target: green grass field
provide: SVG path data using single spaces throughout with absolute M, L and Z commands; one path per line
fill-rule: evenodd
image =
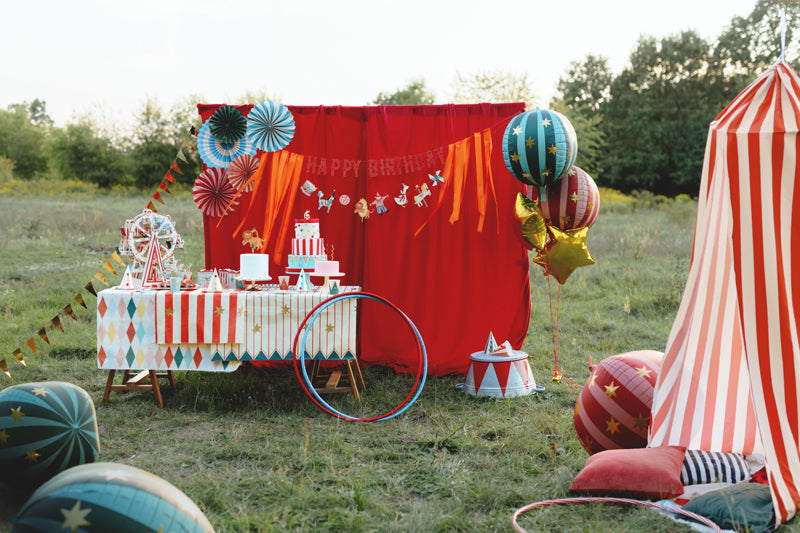
M 164 388 L 165 408 L 158 409 L 149 393 L 113 393 L 108 406 L 100 404 L 107 374 L 96 369 L 95 299 L 82 289 L 106 261 L 119 240 L 119 225 L 143 208 L 149 196 L 55 191 L 44 188 L 38 192 L 0 196 L 0 354 L 8 360 L 12 379 L 0 374 L 0 388 L 20 383 L 48 380 L 71 381 L 88 391 L 96 404 L 101 436 L 100 460 L 137 466 L 169 480 L 197 503 L 218 531 L 510 531 L 513 510 L 533 501 L 570 496 L 567 488 L 588 457 L 573 433 L 572 414 L 578 392 L 564 383 L 552 383 L 553 349 L 548 290 L 557 291 L 557 283 L 548 284 L 537 265 L 532 265 L 532 317 L 525 347 L 538 384 L 546 386 L 544 393 L 508 400 L 470 397 L 457 389 L 461 375 L 430 379 L 418 401 L 400 417 L 384 423 L 348 423 L 328 416 L 306 399 L 291 370 L 249 371 L 229 374 L 177 373 L 177 389 Z M 696 204 L 689 199 L 665 200 L 645 195 L 633 199 L 607 192 L 599 220 L 589 233 L 588 244 L 597 264 L 576 270 L 561 290 L 559 361 L 566 379 L 581 386 L 589 376 L 588 362 L 631 350 L 650 349 L 663 350 L 682 295 L 688 268 Z M 529 512 L 520 522 L 529 531 L 691 531 L 651 510 L 612 505 L 550 507 Z M 377 414 L 395 405 L 406 396 L 413 378 L 377 367 L 365 369 L 367 388 L 361 405 L 345 394 L 330 398 L 334 406 L 352 414 Z M 182 259 L 196 270 L 203 265 L 202 220 L 188 193 L 170 195 L 161 211 L 171 214 L 187 244 Z M 0 532 L 11 531 L 7 523 L 27 497 L 14 487 L 0 485 Z M 45 346 L 35 333 L 68 304 L 72 304 L 78 320 L 63 317 L 65 333 L 48 327 L 50 346 Z M 10 352 L 21 346 L 28 366 L 20 365 Z M 33 335 L 41 352 L 36 356 L 23 344 Z M 72 298 L 81 291 L 89 309 L 78 306 Z M 120 279 L 106 272 L 113 285 Z

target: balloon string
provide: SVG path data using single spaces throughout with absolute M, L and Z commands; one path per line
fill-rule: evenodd
M 546 276 L 548 281 L 548 292 L 550 307 L 552 336 L 554 360 L 554 368 L 552 372 L 552 381 L 565 384 L 575 391 L 579 391 L 581 387 L 572 381 L 572 378 L 563 376 L 563 368 L 558 365 L 558 347 L 559 335 L 560 313 L 560 301 L 561 285 L 557 285 L 557 293 L 555 315 L 553 309 L 551 284 L 550 280 L 551 276 Z

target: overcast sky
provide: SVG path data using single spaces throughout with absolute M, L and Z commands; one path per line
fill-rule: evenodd
M 366 105 L 381 92 L 392 92 L 418 77 L 441 99 L 450 92 L 457 73 L 468 75 L 495 69 L 528 76 L 542 104 L 546 103 L 569 63 L 590 53 L 608 56 L 614 72 L 621 70 L 640 35 L 666 36 L 692 28 L 709 40 L 717 37 L 734 15 L 747 16 L 756 0 L 575 0 L 559 1 L 389 0 L 258 0 L 246 1 L 174 0 L 56 0 L 30 1 L 0 0 L 0 107 L 37 98 L 45 100 L 49 114 L 62 126 L 77 113 L 99 112 L 128 123 L 147 97 L 154 97 L 166 109 L 195 93 L 207 102 L 224 103 L 250 92 L 265 93 L 288 105 Z

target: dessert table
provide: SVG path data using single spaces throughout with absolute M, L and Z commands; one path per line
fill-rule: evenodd
M 103 401 L 107 403 L 110 390 L 152 390 L 158 404 L 163 405 L 157 378 L 166 377 L 174 384 L 173 370 L 219 371 L 228 372 L 238 369 L 243 362 L 289 360 L 293 358 L 292 343 L 300 325 L 311 310 L 330 296 L 316 291 L 279 291 L 275 285 L 258 290 L 207 291 L 203 289 L 175 292 L 159 289 L 132 289 L 110 288 L 97 293 L 97 356 L 98 368 L 110 371 Z M 357 299 L 348 299 L 330 306 L 317 317 L 307 339 L 304 358 L 315 361 L 343 361 L 350 380 L 350 388 L 358 400 L 356 377 L 363 384 L 356 358 L 357 312 Z M 328 382 L 321 392 L 341 392 L 337 378 Z M 113 384 L 116 370 L 124 370 L 122 386 Z M 342 286 L 339 293 L 360 291 L 358 286 Z M 130 377 L 132 370 L 142 370 L 134 377 Z

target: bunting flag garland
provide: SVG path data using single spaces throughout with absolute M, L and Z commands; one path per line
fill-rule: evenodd
M 157 200 L 158 201 L 162 204 L 166 204 L 165 203 L 161 197 L 159 192 L 157 190 L 153 195 L 153 199 Z
M 115 269 L 113 267 L 110 262 L 110 260 L 108 260 L 104 263 L 103 268 L 117 276 L 117 273 Z
M 164 190 L 166 193 L 171 194 L 171 193 L 167 186 L 165 181 L 162 181 L 159 186 L 159 189 Z
M 91 279 L 84 287 L 89 293 L 96 297 L 97 293 L 91 281 Z
M 116 250 L 112 253 L 111 258 L 121 266 L 125 267 L 126 265 L 124 261 L 122 259 L 120 255 L 117 250 Z
M 12 353 L 17 360 L 24 366 L 27 366 L 24 360 L 24 358 L 22 352 L 20 348 L 16 348 Z
M 175 183 L 175 181 L 170 171 L 167 171 L 163 180 L 162 181 L 163 184 L 166 181 L 168 181 L 172 183 Z
M 72 308 L 71 304 L 69 304 L 63 308 L 63 311 L 72 318 L 72 319 L 77 320 L 77 318 Z
M 61 323 L 60 317 L 61 316 L 57 315 L 51 319 L 51 324 L 59 329 L 63 332 L 65 332 Z
M 39 354 L 37 348 L 35 344 L 35 341 L 33 337 L 29 338 L 25 343 L 37 356 Z
M 80 292 L 75 295 L 73 299 L 79 304 L 86 309 L 88 309 L 88 308 L 85 302 L 81 293 Z
M 97 272 L 94 277 L 95 278 L 102 282 L 104 285 L 109 286 L 109 284 L 106 279 L 102 272 L 103 271 L 97 271 Z
M 10 379 L 11 375 L 9 371 L 7 364 L 5 359 L 0 359 L 0 370 L 2 370 Z
M 177 172 L 177 173 L 182 175 L 183 173 L 180 169 L 177 163 L 177 161 L 174 161 L 171 163 L 170 170 Z
M 46 344 L 50 345 L 50 342 L 46 332 L 46 328 L 40 328 L 37 333 L 41 339 L 42 338 L 46 343 Z

